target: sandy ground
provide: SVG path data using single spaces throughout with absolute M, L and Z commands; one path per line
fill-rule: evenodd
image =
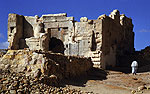
M 143 86 L 150 86 L 150 72 L 138 73 L 136 74 L 138 75 L 133 75 L 130 73 L 126 74 L 121 72 L 115 71 L 111 71 L 109 70 L 105 71 L 98 69 L 93 69 L 86 78 L 85 80 L 85 78 L 79 81 L 77 81 L 71 82 L 73 83 L 69 85 L 70 87 L 76 89 L 80 89 L 81 91 L 92 92 L 95 94 L 131 94 L 133 93 L 130 93 L 134 90 L 137 92 L 133 94 L 150 94 L 150 90 L 147 90 L 146 88 L 139 91 L 138 92 L 138 87 Z

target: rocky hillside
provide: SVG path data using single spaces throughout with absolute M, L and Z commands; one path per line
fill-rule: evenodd
M 138 66 L 140 67 L 139 71 L 143 72 L 146 71 L 150 71 L 150 46 L 147 46 L 146 48 L 138 52 L 137 53 L 137 59 L 140 65 Z
M 140 72 L 149 71 L 150 71 L 150 67 L 149 69 L 150 65 L 150 46 L 149 46 L 144 49 L 140 51 L 136 51 L 132 53 L 124 53 L 123 55 L 119 56 L 118 57 L 117 62 L 117 66 L 115 68 L 111 68 L 109 69 L 117 70 L 128 73 L 129 72 L 131 72 L 131 64 L 135 59 L 137 61 L 139 66 L 138 65 L 139 69 L 138 71 Z

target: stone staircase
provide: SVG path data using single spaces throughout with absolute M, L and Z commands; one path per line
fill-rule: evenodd
M 100 64 L 101 60 L 101 57 L 102 51 L 100 51 L 100 50 L 102 43 L 102 36 L 100 36 L 99 32 L 96 32 L 96 38 L 95 36 L 97 46 L 96 51 L 91 51 L 91 53 L 92 57 L 91 55 L 92 62 L 93 62 L 95 67 L 99 67 L 100 69 L 101 65 L 101 62 Z
M 91 59 L 94 65 L 99 66 L 100 66 L 100 61 L 101 57 L 100 59 L 101 52 L 97 51 L 91 51 L 90 54 Z

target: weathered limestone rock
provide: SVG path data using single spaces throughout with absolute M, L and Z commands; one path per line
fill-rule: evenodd
M 19 73 L 24 71 L 27 76 L 29 75 L 35 78 L 39 78 L 41 75 L 42 74 L 49 76 L 50 76 L 51 80 L 52 79 L 56 78 L 60 80 L 66 78 L 82 76 L 80 75 L 85 74 L 87 73 L 85 72 L 91 69 L 93 65 L 90 58 L 84 58 L 69 56 L 65 56 L 61 54 L 55 54 L 50 52 L 40 51 L 19 50 L 8 50 L 8 52 L 4 55 L 0 61 L 0 70 L 10 70 L 8 71 Z
M 119 21 L 120 23 L 120 12 L 117 10 L 113 10 L 113 12 L 110 12 L 112 13 L 108 16 L 110 17 L 116 21 Z
M 146 88 L 145 87 L 143 84 L 142 86 L 140 86 L 138 87 L 138 91 L 140 91 Z
M 80 20 L 80 22 L 87 22 L 88 20 L 88 18 L 86 17 L 81 17 Z
M 19 40 L 22 38 L 23 34 L 23 16 L 15 14 L 9 14 L 8 21 L 8 41 L 10 45 L 9 45 L 8 49 L 15 49 L 15 50 L 19 49 L 20 44 L 19 46 Z
M 102 14 L 104 15 L 100 15 L 98 18 L 98 19 L 102 19 L 106 18 L 106 14 Z
M 53 14 L 41 15 L 44 16 L 57 16 L 55 17 L 60 16 L 65 16 L 66 18 L 67 14 L 65 13 L 60 13 L 58 14 Z
M 92 60 L 94 64 L 99 66 L 99 67 L 104 69 L 108 67 L 112 67 L 116 66 L 117 62 L 120 62 L 119 59 L 121 57 L 126 53 L 130 53 L 134 52 L 134 36 L 132 20 L 124 15 L 120 15 L 120 13 L 118 10 L 114 10 L 109 16 L 105 15 L 105 14 L 98 17 L 98 19 L 94 20 L 90 20 L 86 17 L 82 17 L 79 22 L 75 21 L 73 17 L 67 17 L 67 13 L 56 14 L 52 14 L 42 15 L 42 17 L 38 17 L 37 15 L 33 16 L 25 16 L 14 14 L 9 14 L 8 21 L 8 40 L 10 44 L 8 49 L 14 50 L 25 49 L 34 50 L 51 51 L 55 53 L 61 53 L 67 55 L 74 56 L 91 57 Z
M 45 32 L 42 30 L 44 30 L 44 26 L 42 22 L 37 22 L 37 23 L 34 29 L 34 36 L 35 38 L 39 38 L 40 37 L 40 33 L 41 33 Z

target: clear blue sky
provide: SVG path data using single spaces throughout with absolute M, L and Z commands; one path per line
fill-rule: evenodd
M 104 14 L 109 15 L 114 9 L 118 9 L 121 13 L 121 14 L 125 14 L 127 16 L 132 18 L 133 20 L 135 36 L 135 46 L 136 50 L 139 50 L 145 48 L 145 47 L 150 45 L 150 0 L 1 0 L 0 5 L 0 48 L 5 48 L 6 44 L 9 44 L 5 41 L 7 41 L 7 18 L 9 13 L 17 13 L 17 14 L 29 16 L 30 15 L 37 15 L 41 16 L 42 14 L 46 14 L 61 13 L 65 12 L 69 15 L 67 16 L 74 16 L 76 20 L 79 20 L 81 16 L 86 16 L 90 19 L 97 19 L 98 16 L 102 14 Z

